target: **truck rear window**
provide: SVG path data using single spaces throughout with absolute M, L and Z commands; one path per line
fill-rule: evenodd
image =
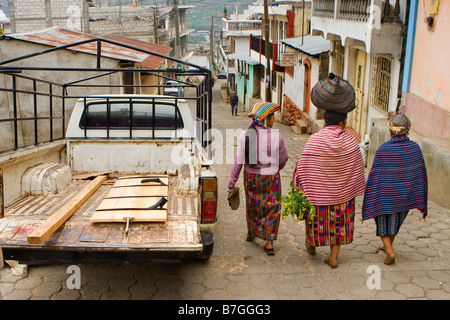
M 130 129 L 130 120 L 134 129 L 158 129 L 162 130 L 179 129 L 183 129 L 183 123 L 181 115 L 178 108 L 173 104 L 168 103 L 164 104 L 148 102 L 133 102 L 131 108 L 130 102 L 118 101 L 110 101 L 109 103 L 103 102 L 91 102 L 86 104 L 86 110 L 81 117 L 80 124 L 80 129 Z M 109 118 L 108 115 L 108 105 L 109 107 Z M 132 114 L 129 113 L 132 108 Z M 153 122 L 153 113 L 155 117 Z

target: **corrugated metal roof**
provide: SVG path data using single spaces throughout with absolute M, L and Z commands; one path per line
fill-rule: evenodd
M 163 55 L 168 56 L 172 50 L 171 47 L 155 44 L 138 40 L 122 36 L 110 34 L 100 35 L 101 39 L 102 38 L 108 39 L 113 41 L 125 44 L 142 49 L 153 52 Z M 151 55 L 148 58 L 141 62 L 141 67 L 147 69 L 155 69 L 159 67 L 162 63 L 166 60 L 157 56 Z
M 261 63 L 249 56 L 247 52 L 237 52 L 226 56 L 226 59 L 229 60 L 236 60 L 243 61 L 248 64 L 251 65 L 256 65 Z
M 282 40 L 282 43 L 313 56 L 321 53 L 330 51 L 331 47 L 330 41 L 325 39 L 320 36 L 313 36 L 307 35 L 309 36 L 304 36 L 302 41 L 302 37 L 292 38 Z M 303 40 L 303 45 L 302 43 Z
M 14 39 L 56 47 L 66 45 L 77 42 L 97 38 L 91 35 L 68 30 L 58 27 L 50 28 L 30 33 L 10 34 L 7 37 Z M 101 46 L 101 56 L 121 60 L 137 62 L 143 62 L 152 55 L 143 52 L 108 43 L 102 41 Z M 74 46 L 67 49 L 97 55 L 97 42 L 91 42 L 85 44 Z M 122 40 L 117 42 L 121 42 L 128 45 L 132 45 L 141 49 L 149 50 L 141 44 L 144 42 L 134 44 L 126 43 L 123 39 L 127 37 L 122 37 Z M 156 53 L 165 54 L 162 52 L 158 52 Z M 109 39 L 114 41 L 114 39 Z M 126 39 L 133 40 L 128 38 Z

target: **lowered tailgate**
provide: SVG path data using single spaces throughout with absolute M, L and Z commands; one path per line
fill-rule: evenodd
M 190 251 L 201 251 L 203 247 L 199 227 L 199 193 L 192 193 L 180 195 L 177 192 L 177 177 L 156 175 L 139 175 L 131 177 L 110 177 L 67 221 L 42 244 L 27 244 L 27 236 L 45 220 L 67 202 L 81 188 L 89 182 L 85 180 L 74 180 L 71 186 L 59 194 L 48 196 L 26 196 L 5 208 L 5 217 L 0 220 L 0 245 L 6 253 L 10 249 L 79 251 L 104 251 L 151 252 L 180 253 Z M 166 190 L 167 196 L 159 184 L 147 183 L 155 186 L 154 191 L 149 185 L 139 189 L 135 183 L 146 179 L 160 179 L 167 182 Z M 153 206 L 162 196 L 167 197 L 167 203 L 155 210 L 145 210 L 147 205 Z M 125 182 L 126 178 L 135 181 L 125 189 L 118 188 L 117 183 Z M 154 214 L 160 219 L 140 220 L 141 216 L 148 217 Z M 103 214 L 103 218 L 95 220 L 95 216 Z M 130 217 L 135 219 L 126 219 Z

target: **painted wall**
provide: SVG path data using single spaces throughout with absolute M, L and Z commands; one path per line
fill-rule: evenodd
M 301 113 L 294 112 L 294 114 L 300 114 L 300 117 L 313 132 L 317 132 L 323 117 L 323 111 L 319 110 L 310 100 L 309 107 L 309 114 L 306 113 L 306 106 L 304 105 L 305 95 L 305 75 L 306 71 L 305 64 L 307 60 L 311 67 L 310 89 L 317 83 L 328 75 L 329 58 L 328 53 L 324 53 L 319 56 L 312 56 L 297 50 L 299 61 L 302 61 L 302 64 L 294 67 L 292 75 L 286 72 L 284 86 L 288 104 L 292 104 L 296 106 Z M 293 53 L 295 49 L 287 49 Z
M 408 47 L 405 65 L 405 77 L 403 81 L 402 111 L 409 117 L 412 123 L 412 128 L 424 137 L 450 137 L 450 88 L 447 75 L 450 65 L 448 58 L 450 51 L 450 43 L 448 39 L 448 31 L 450 27 L 450 21 L 444 18 L 450 13 L 450 2 L 440 0 L 439 11 L 435 18 L 434 25 L 430 28 L 425 24 L 424 19 L 430 12 L 431 0 L 417 1 L 411 7 L 417 10 L 415 20 L 408 30 L 408 36 L 414 39 L 413 48 Z
M 440 1 L 439 9 L 439 13 L 435 18 L 434 26 L 431 31 L 424 22 L 425 17 L 428 12 L 431 0 L 424 0 L 425 7 L 420 0 L 418 8 L 415 43 L 410 88 L 409 92 L 414 94 L 423 99 L 434 104 L 440 108 L 450 111 L 450 83 L 448 80 L 448 73 L 450 69 L 450 59 L 448 58 L 450 53 L 450 43 L 448 33 L 450 29 L 450 19 L 448 19 L 450 12 L 450 1 Z
M 245 79 L 243 75 L 239 73 L 237 73 L 236 78 L 236 93 L 238 96 L 239 101 L 238 104 L 239 111 L 241 111 L 243 106 L 245 102 Z

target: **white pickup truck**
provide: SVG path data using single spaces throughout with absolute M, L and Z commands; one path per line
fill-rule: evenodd
M 187 102 L 183 99 L 164 96 L 130 95 L 107 95 L 103 96 L 91 96 L 79 99 L 74 108 L 63 140 L 41 146 L 14 151 L 0 157 L 0 184 L 2 191 L 12 190 L 14 184 L 20 184 L 20 196 L 6 204 L 0 215 L 0 246 L 4 260 L 16 260 L 20 263 L 31 264 L 108 261 L 133 261 L 208 259 L 212 253 L 214 242 L 213 235 L 217 209 L 217 176 L 196 135 L 196 127 Z

